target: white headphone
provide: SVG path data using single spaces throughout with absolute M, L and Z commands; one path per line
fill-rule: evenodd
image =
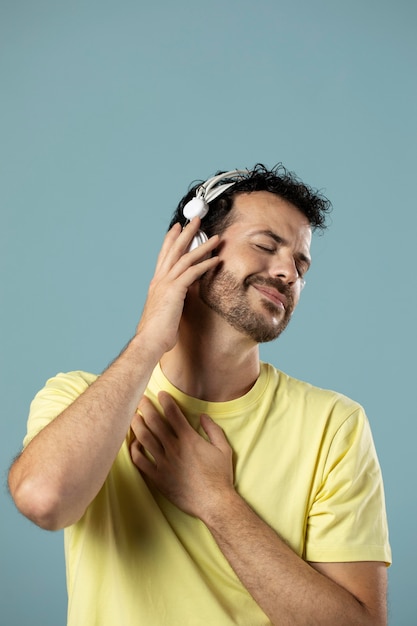
M 243 178 L 249 174 L 249 170 L 234 170 L 217 175 L 209 179 L 197 188 L 195 197 L 190 200 L 183 208 L 183 214 L 187 221 L 191 221 L 195 217 L 204 218 L 208 212 L 209 208 L 209 203 L 219 196 L 230 187 L 236 183 L 236 180 L 225 184 L 217 185 L 218 181 L 234 177 Z M 203 231 L 199 230 L 193 239 L 188 250 L 192 250 L 208 240 L 207 236 Z

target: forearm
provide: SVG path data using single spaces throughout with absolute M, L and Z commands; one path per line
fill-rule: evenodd
M 265 523 L 261 520 L 236 492 L 232 492 L 222 496 L 215 506 L 210 505 L 210 513 L 202 517 L 222 552 L 243 584 L 275 625 L 283 626 L 312 625 L 324 626 L 363 625 L 382 626 L 381 615 L 373 617 L 362 602 L 343 587 L 320 573 L 294 553 L 276 533 Z
M 12 467 L 9 476 L 9 486 L 17 506 L 25 515 L 44 528 L 60 528 L 78 520 L 102 486 L 130 425 L 133 416 L 155 366 L 163 354 L 174 346 L 177 340 L 178 329 L 188 288 L 207 271 L 217 265 L 219 258 L 210 256 L 218 243 L 217 235 L 191 252 L 187 251 L 201 221 L 196 217 L 183 230 L 178 223 L 167 233 L 158 258 L 154 276 L 150 284 L 148 295 L 135 337 L 123 353 L 94 384 L 37 436 L 33 440 Z
M 102 486 L 128 430 L 134 412 L 143 394 L 151 374 L 160 356 L 153 348 L 147 346 L 146 339 L 137 334 L 126 349 L 96 381 L 64 411 L 37 435 L 13 465 L 9 475 L 9 486 L 17 506 L 21 512 L 43 528 L 52 529 L 62 528 L 78 520 Z

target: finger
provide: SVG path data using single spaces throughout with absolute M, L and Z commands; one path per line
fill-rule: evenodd
M 159 441 L 164 451 L 168 444 L 176 436 L 168 423 L 161 415 L 150 400 L 146 396 L 141 401 L 140 405 L 144 423 L 149 432 Z
M 220 260 L 217 256 L 207 258 L 203 258 L 197 262 L 190 264 L 191 259 L 186 259 L 183 257 L 184 261 L 177 265 L 174 270 L 176 275 L 172 278 L 179 281 L 187 288 L 200 278 L 208 271 L 215 268 L 218 264 Z M 188 254 L 195 253 L 193 252 Z
M 231 448 L 221 427 L 217 424 L 206 414 L 202 414 L 200 418 L 200 423 L 202 428 L 207 435 L 209 440 L 213 445 L 219 449 L 224 452 L 231 452 Z
M 158 412 L 155 406 L 151 400 L 145 395 L 143 395 L 139 403 L 138 410 L 139 414 L 143 416 L 144 415 L 158 414 Z
M 141 453 L 142 453 L 143 449 L 141 445 L 135 437 L 130 444 L 129 446 L 129 450 L 132 460 L 136 465 L 136 461 Z
M 179 436 L 182 431 L 187 430 L 193 430 L 180 408 L 174 400 L 171 395 L 164 391 L 158 393 L 158 399 L 163 409 L 167 421 L 175 434 Z
M 138 415 L 134 421 L 134 425 L 132 429 L 139 444 L 149 452 L 155 460 L 156 462 L 161 458 L 164 453 L 164 448 L 156 434 L 149 429 L 146 424 L 143 416 Z
M 178 258 L 185 254 L 189 247 L 193 238 L 199 230 L 201 223 L 201 219 L 196 217 L 183 228 L 182 229 L 179 223 L 175 224 L 168 232 L 164 240 L 157 262 L 157 270 L 160 269 L 165 272 L 175 263 Z
M 158 255 L 156 265 L 156 271 L 163 261 L 166 255 L 171 249 L 173 245 L 178 238 L 181 233 L 182 229 L 181 224 L 177 221 L 166 234 L 164 238 L 163 242 Z
M 137 429 L 139 428 L 141 415 L 138 411 L 140 410 L 138 409 L 137 409 L 131 421 L 131 422 L 130 426 L 133 433 L 134 437 L 137 437 Z
M 218 257 L 212 254 L 218 245 L 219 239 L 219 235 L 213 235 L 210 239 L 193 250 L 187 252 L 188 246 L 184 249 L 177 251 L 173 250 L 171 257 L 166 259 L 166 265 L 161 265 L 161 272 L 164 271 L 170 278 L 175 279 L 182 275 L 191 267 L 197 267 L 197 272 L 203 273 L 207 268 L 216 265 L 218 261 Z M 202 265 L 208 260 L 208 264 Z
M 152 478 L 156 475 L 157 469 L 155 463 L 150 460 L 143 448 L 136 439 L 130 446 L 130 454 L 132 461 L 139 471 Z
M 150 426 L 153 424 L 161 421 L 161 416 L 160 412 L 157 408 L 153 402 L 148 396 L 144 395 L 141 399 L 139 404 L 138 409 L 139 414 L 143 417 L 147 426 L 152 430 L 154 429 Z
M 144 413 L 150 414 L 157 413 L 157 410 L 147 396 L 143 395 L 141 399 L 132 419 L 131 423 L 131 427 L 136 437 L 138 438 L 138 433 L 142 432 L 143 426 L 143 419 Z
M 196 263 L 204 259 L 207 255 L 211 255 L 214 249 L 218 246 L 219 236 L 215 234 L 211 237 L 203 244 L 189 251 L 190 245 L 194 237 L 197 233 L 201 224 L 200 218 L 196 217 L 183 228 L 181 232 L 175 231 L 169 239 L 166 246 L 163 247 L 164 252 L 158 265 L 158 269 L 166 273 L 183 257 L 186 259 L 188 264 Z

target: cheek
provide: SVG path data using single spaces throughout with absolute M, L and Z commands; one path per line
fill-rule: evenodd
M 299 302 L 301 293 L 301 290 L 299 286 L 295 286 L 294 288 L 293 295 L 293 310 L 296 308 Z
M 256 252 L 245 246 L 244 250 L 237 246 L 231 246 L 231 245 L 219 250 L 219 256 L 222 268 L 236 275 L 245 276 L 266 271 L 267 265 L 263 259 Z

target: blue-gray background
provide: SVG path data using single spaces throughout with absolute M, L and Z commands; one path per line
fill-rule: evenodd
M 292 0 L 140 1 L 112 0 L 1 0 L 0 5 L 1 406 L 0 467 L 4 485 L 1 492 L 0 621 L 3 626 L 64 626 L 66 609 L 62 534 L 39 531 L 15 511 L 5 487 L 6 469 L 21 445 L 30 400 L 46 379 L 59 371 L 78 369 L 100 372 L 133 334 L 169 215 L 191 181 L 211 176 L 218 169 L 249 167 L 259 160 L 271 166 L 279 160 L 309 183 L 324 190 L 334 203 L 331 229 L 313 243 L 314 264 L 293 323 L 279 341 L 262 348 L 262 356 L 294 376 L 343 392 L 366 405 L 384 474 L 394 562 L 390 570 L 390 613 L 392 626 L 410 626 L 417 623 L 415 580 L 417 502 L 416 493 L 415 322 L 416 134 L 416 5 L 414 0 Z

